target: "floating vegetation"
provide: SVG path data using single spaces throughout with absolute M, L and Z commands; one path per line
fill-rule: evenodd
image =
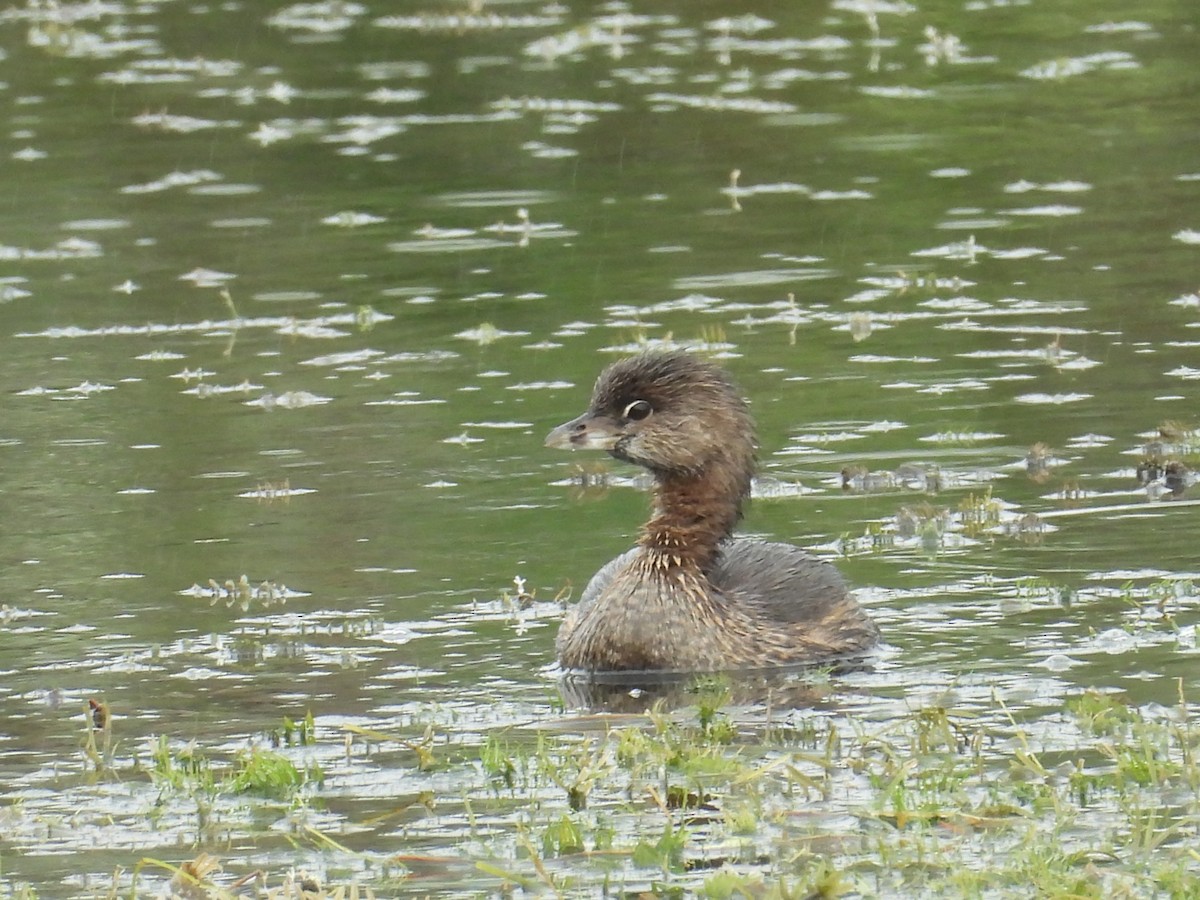
M 486 227 L 484 231 L 501 235 L 514 234 L 519 237 L 518 246 L 523 247 L 527 246 L 532 238 L 562 238 L 575 236 L 577 233 L 558 223 L 536 223 L 531 220 L 528 210 L 523 207 L 516 209 L 517 222 L 511 223 L 502 221 Z
M 455 33 L 534 29 L 558 26 L 563 22 L 561 15 L 505 15 L 489 13 L 434 13 L 430 12 L 404 16 L 394 15 L 378 17 L 371 23 L 377 27 L 399 30 L 426 31 L 438 31 Z
M 1060 405 L 1079 402 L 1090 398 L 1094 395 L 1088 393 L 1072 392 L 1052 394 L 1038 392 L 1018 395 L 1013 399 L 1017 402 L 1029 404 L 1046 405 Z
M 918 550 L 932 556 L 950 550 L 960 550 L 975 543 L 987 535 L 997 535 L 1026 540 L 1036 540 L 1058 529 L 1037 513 L 1021 511 L 1016 505 L 994 497 L 989 486 L 981 493 L 968 493 L 955 507 L 925 503 L 905 505 L 876 525 L 868 527 L 861 538 L 843 537 L 838 546 L 843 555 L 862 553 L 874 554 L 897 549 Z M 893 486 L 890 478 L 887 483 L 878 485 L 877 490 L 888 490 Z
M 532 605 L 536 598 L 536 590 L 530 591 L 527 587 L 527 580 L 523 577 L 518 575 L 513 578 L 513 588 L 511 592 L 507 590 L 502 591 L 500 595 L 501 603 L 507 608 L 514 611 L 519 611 Z
M 962 480 L 944 473 L 939 466 L 930 464 L 904 463 L 893 470 L 882 470 L 870 471 L 866 467 L 857 465 L 844 467 L 839 474 L 840 486 L 843 491 L 869 493 L 893 491 L 900 489 L 932 493 L 937 493 L 950 482 L 953 486 L 961 486 Z
M 253 490 L 240 493 L 237 497 L 252 499 L 262 502 L 287 501 L 292 497 L 315 493 L 316 489 L 304 488 L 292 488 L 288 479 L 284 479 L 281 483 L 265 482 L 259 485 Z
M 1100 70 L 1128 70 L 1140 68 L 1140 64 L 1133 55 L 1125 51 L 1105 51 L 1080 57 L 1070 57 L 1042 62 L 1023 70 L 1019 74 L 1023 77 L 1039 81 L 1060 80 L 1086 74 Z
M 243 67 L 241 63 L 229 60 L 194 59 L 188 60 L 161 58 L 134 61 L 120 70 L 104 73 L 98 77 L 100 81 L 126 85 L 133 84 L 170 84 L 194 81 L 201 78 L 230 78 L 241 73 Z
M 403 132 L 407 126 L 397 118 L 361 114 L 337 119 L 335 124 L 341 127 L 341 131 L 332 131 L 321 136 L 320 140 L 324 143 L 343 144 L 348 145 L 347 152 L 352 152 Z
M 442 398 L 425 398 L 414 392 L 401 391 L 388 398 L 377 400 L 365 401 L 364 406 L 411 406 L 442 405 L 448 402 Z
M 490 323 L 485 322 L 476 327 L 462 331 L 454 335 L 458 338 L 485 346 L 489 345 L 505 338 L 528 336 L 529 332 L 521 331 L 508 331 L 498 328 Z
M 267 24 L 280 29 L 289 29 L 316 34 L 329 34 L 342 32 L 356 24 L 367 11 L 366 7 L 361 4 L 339 0 L 324 0 L 321 2 L 297 3 L 278 10 L 266 19 Z
M 120 188 L 120 193 L 131 194 L 155 193 L 178 187 L 189 187 L 199 184 L 223 181 L 223 176 L 214 171 L 201 169 L 188 171 L 174 171 L 163 177 L 149 182 L 129 185 Z
M 1167 420 L 1160 423 L 1153 431 L 1143 432 L 1138 436 L 1146 439 L 1145 443 L 1135 452 L 1139 453 L 1149 462 L 1163 462 L 1165 457 L 1200 457 L 1200 430 L 1175 420 Z
M 283 605 L 289 600 L 310 595 L 303 592 L 294 591 L 281 584 L 266 580 L 254 586 L 244 574 L 236 581 L 228 579 L 222 583 L 210 578 L 205 587 L 195 583 L 189 588 L 178 592 L 182 595 L 209 600 L 212 606 L 222 602 L 228 607 L 236 606 L 246 611 L 253 605 L 260 606 L 264 609 Z
M 1159 499 L 1166 494 L 1176 497 L 1182 496 L 1187 489 L 1196 483 L 1197 475 L 1184 463 L 1178 460 L 1161 460 L 1157 458 L 1149 458 L 1138 465 L 1136 472 L 1138 482 L 1146 489 L 1148 497 L 1153 500 Z
M 1046 482 L 1051 476 L 1054 469 L 1063 464 L 1063 460 L 1057 458 L 1051 448 L 1043 442 L 1037 442 L 1031 446 L 1022 463 L 1026 473 L 1030 480 L 1039 484 Z
M 32 396 L 47 397 L 54 400 L 81 400 L 117 389 L 116 386 L 86 381 L 72 387 L 64 388 L 33 387 L 14 392 L 15 396 Z
M 6 303 L 32 296 L 31 292 L 15 286 L 13 281 L 20 282 L 24 282 L 24 279 L 16 278 L 18 279 L 0 279 L 0 303 Z
M 919 440 L 939 444 L 971 445 L 983 442 L 996 440 L 1005 437 L 1002 433 L 991 432 L 945 431 L 918 438 Z
M 934 90 L 901 85 L 883 86 L 874 86 L 868 85 L 859 87 L 859 91 L 865 95 L 887 99 L 927 99 L 937 96 Z
M 368 348 L 364 348 L 358 350 L 321 355 L 300 361 L 300 365 L 351 370 L 361 368 L 362 364 L 373 361 L 380 361 L 380 357 L 386 356 L 385 351 Z
M 742 112 L 756 114 L 783 114 L 797 111 L 797 107 L 793 104 L 783 101 L 774 101 L 740 96 L 732 97 L 713 95 L 691 95 L 663 92 L 657 92 L 647 95 L 646 100 L 657 111 L 670 111 L 682 108 L 696 109 L 715 112 Z
M 5 245 L 0 245 L 0 261 L 61 261 L 98 258 L 104 255 L 102 245 L 97 242 L 80 238 L 72 237 L 57 242 L 48 248 L 38 249 Z
M 254 400 L 245 401 L 246 406 L 258 407 L 268 411 L 281 409 L 286 410 L 293 410 L 322 405 L 332 402 L 333 398 L 328 396 L 318 395 L 308 391 L 296 390 L 277 394 L 270 392 L 266 393 Z
M 1154 0 L 1130 22 L 1083 4 L 988 0 L 920 7 L 903 0 L 836 0 L 739 10 L 678 3 L 660 10 L 479 0 L 408 4 L 283 0 L 275 4 L 36 0 L 1 10 L 0 95 L 10 115 L 1 305 L 9 339 L 0 452 L 11 498 L 1 622 L 5 776 L 0 786 L 0 897 L 585 896 L 589 897 L 1200 897 L 1196 583 L 1198 320 L 1194 65 L 1187 5 Z M 745 531 L 835 557 L 887 635 L 865 669 L 581 691 L 550 666 L 563 598 L 576 578 L 636 539 L 620 524 L 646 479 L 618 461 L 576 467 L 540 453 L 557 395 L 594 376 L 596 359 L 648 347 L 691 347 L 725 358 L 759 414 L 764 471 L 753 483 Z M 243 571 L 262 570 L 177 590 L 178 573 Z M 313 597 L 260 578 L 282 562 Z M 574 509 L 606 491 L 608 509 Z
M 134 117 L 131 121 L 135 125 L 143 129 L 167 133 L 184 134 L 207 130 L 237 128 L 244 124 L 238 120 L 214 120 L 191 116 L 170 114 L 165 112 L 147 112 Z
M 546 114 L 618 112 L 623 108 L 615 102 L 548 98 L 524 96 L 519 98 L 505 97 L 488 104 L 493 109 L 504 112 L 532 113 L 540 115 Z
M 263 385 L 254 383 L 247 380 L 238 384 L 230 385 L 219 385 L 202 382 L 192 387 L 185 389 L 179 393 L 197 397 L 201 399 L 207 399 L 234 394 L 246 395 L 263 389 Z
M 521 382 L 505 386 L 505 390 L 520 391 L 564 390 L 575 386 L 573 382 L 562 380 Z
M 1002 215 L 1022 216 L 1062 217 L 1080 215 L 1084 211 L 1082 207 L 1063 204 L 1053 204 L 1019 208 L 1011 208 L 999 210 Z
M 832 54 L 849 49 L 853 45 L 847 38 L 834 35 L 825 35 L 814 38 L 757 38 L 720 35 L 709 40 L 710 47 L 718 52 L 719 56 L 732 62 L 732 55 L 737 52 L 758 56 L 776 56 L 786 59 L 795 59 L 811 53 L 825 53 Z
M 303 318 L 286 316 L 238 317 L 234 319 L 136 325 L 113 325 L 90 328 L 75 326 L 60 326 L 50 327 L 38 332 L 17 332 L 16 337 L 46 337 L 55 339 L 143 335 L 154 336 L 194 333 L 226 333 L 242 329 L 267 328 L 282 334 L 316 338 L 338 336 L 344 336 L 345 332 L 336 329 L 331 326 L 344 325 L 360 326 L 365 322 L 370 325 L 391 321 L 392 315 L 371 310 L 364 315 L 360 312 L 339 313 Z
M 1121 693 L 1075 690 L 1046 714 L 1054 729 L 1042 730 L 1019 719 L 997 693 L 955 705 L 956 685 L 882 723 L 850 714 L 797 709 L 751 723 L 726 706 L 731 686 L 720 678 L 696 681 L 688 710 L 673 715 L 660 708 L 610 721 L 601 732 L 581 736 L 491 728 L 458 744 L 433 721 L 416 721 L 404 730 L 350 723 L 333 730 L 308 716 L 270 731 L 268 743 L 228 755 L 160 736 L 149 743 L 148 759 L 123 779 L 133 791 L 158 790 L 158 816 L 170 819 L 199 804 L 202 822 L 230 824 L 235 802 L 249 802 L 267 811 L 289 804 L 301 823 L 293 833 L 345 865 L 359 856 L 313 825 L 310 805 L 326 788 L 326 759 L 352 771 L 378 773 L 379 761 L 410 770 L 415 784 L 387 814 L 412 823 L 430 811 L 464 820 L 456 857 L 486 883 L 559 889 L 603 883 L 624 893 L 668 889 L 698 897 L 827 895 L 832 883 L 842 892 L 939 897 L 995 893 L 1016 896 L 1033 884 L 1045 895 L 1080 894 L 1081 884 L 1101 886 L 1091 894 L 1139 896 L 1169 883 L 1186 896 L 1200 886 L 1200 874 L 1188 853 L 1186 818 L 1196 809 L 1200 778 L 1195 759 L 1195 711 L 1182 694 L 1174 707 L 1134 705 Z M 204 854 L 176 869 L 143 858 L 123 892 L 137 897 L 160 889 L 142 881 L 155 869 L 183 884 L 233 891 L 254 875 Z M 396 885 L 415 869 L 438 859 L 413 855 L 358 873 L 358 897 Z M 1058 602 L 1058 586 L 1026 580 L 1011 587 L 1026 602 Z M 316 896 L 349 896 L 292 871 L 283 880 Z M 437 787 L 449 778 L 470 786 L 453 796 Z M 1047 667 L 1061 671 L 1067 656 L 1045 656 Z M 803 688 L 819 698 L 822 684 L 816 675 Z M 1104 868 L 1081 867 L 1077 859 L 1106 859 Z M 266 886 L 281 876 L 267 870 L 255 875 Z M 466 838 L 480 828 L 490 836 L 485 843 Z M 799 865 L 793 858 L 797 845 L 807 848 Z
M 387 221 L 385 217 L 379 216 L 369 213 L 353 211 L 343 211 L 325 217 L 321 220 L 322 224 L 343 228 L 355 228 L 377 224 Z
M 636 17 L 627 15 L 618 17 L 607 17 L 609 21 L 595 21 L 559 34 L 544 37 L 530 43 L 524 49 L 525 55 L 543 60 L 547 63 L 597 47 L 607 48 L 611 57 L 617 60 L 623 56 L 625 46 L 638 40 L 625 32 L 626 26 L 635 24 Z
M 1089 191 L 1093 189 L 1093 185 L 1089 182 L 1070 180 L 1042 183 L 1038 183 L 1022 179 L 1015 182 L 1010 182 L 1003 187 L 1004 193 L 1024 193 L 1032 191 L 1038 191 L 1068 193 L 1076 193 Z
M 470 229 L 437 229 L 427 225 L 418 232 L 421 236 L 420 240 L 388 243 L 387 248 L 390 252 L 402 253 L 458 253 L 513 246 L 512 242 L 477 235 Z
M 831 275 L 831 271 L 823 268 L 810 267 L 808 268 L 766 268 L 714 274 L 685 276 L 676 279 L 671 283 L 674 289 L 682 291 L 707 291 L 725 288 L 773 285 L 825 279 Z

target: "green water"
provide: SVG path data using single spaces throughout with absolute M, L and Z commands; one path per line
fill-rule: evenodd
M 608 490 L 576 490 L 577 459 L 542 448 L 544 432 L 581 411 L 600 367 L 644 342 L 692 346 L 723 359 L 754 404 L 764 478 L 744 529 L 833 555 L 886 633 L 876 668 L 837 681 L 829 703 L 883 718 L 894 703 L 960 684 L 969 705 L 992 692 L 1029 712 L 1093 685 L 1153 705 L 1196 690 L 1196 487 L 1140 483 L 1139 462 L 1197 464 L 1200 195 L 1195 11 L 1186 3 L 978 3 L 561 4 L 484 3 L 481 8 L 403 4 L 120 3 L 14 7 L 0 14 L 4 189 L 0 197 L 0 509 L 4 522 L 0 635 L 0 873 L 47 896 L 78 895 L 146 856 L 182 861 L 196 854 L 192 824 L 143 825 L 157 793 L 141 779 L 83 778 L 77 743 L 88 698 L 110 705 L 124 765 L 161 735 L 225 753 L 310 710 L 324 738 L 339 746 L 346 721 L 386 731 L 438 720 L 450 745 L 472 747 L 489 728 L 535 723 L 568 731 L 552 667 L 559 596 L 629 545 L 647 505 L 612 461 Z M 407 791 L 468 792 L 452 772 L 431 788 L 400 761 L 371 774 L 347 760 L 330 781 L 320 828 L 350 834 Z M 402 828 L 371 831 L 370 852 L 474 854 L 450 816 L 416 839 Z M 270 834 L 223 848 L 228 867 L 353 866 L 334 853 L 300 858 Z M 417 893 L 494 890 L 495 884 L 472 869 L 413 887 Z M 907 463 L 938 479 L 939 491 L 886 476 L 843 489 L 843 472 L 893 473 Z M 221 586 L 242 576 L 286 603 L 226 603 Z M 503 602 L 518 576 L 538 601 L 522 612 Z M 1042 443 L 1051 465 L 1035 479 L 1025 458 Z M 1167 591 L 1176 626 L 1165 628 L 1153 599 Z M 963 526 L 963 509 L 985 511 L 983 527 Z

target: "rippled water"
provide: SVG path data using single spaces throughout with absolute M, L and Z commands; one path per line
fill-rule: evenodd
M 327 740 L 319 828 L 381 856 L 422 851 L 456 858 L 415 880 L 421 892 L 495 887 L 464 860 L 484 852 L 454 813 L 396 813 L 396 798 L 426 791 L 463 798 L 476 786 L 458 769 L 431 783 L 402 751 L 369 759 L 341 753 L 345 724 L 418 736 L 432 723 L 447 746 L 471 748 L 502 725 L 574 730 L 551 670 L 559 601 L 628 544 L 647 508 L 641 482 L 621 465 L 543 450 L 543 433 L 581 410 L 597 370 L 643 344 L 689 345 L 724 360 L 752 400 L 760 431 L 762 472 L 745 529 L 837 556 L 887 636 L 875 668 L 839 679 L 823 714 L 881 717 L 949 690 L 968 708 L 996 696 L 1029 715 L 1084 687 L 1122 690 L 1138 704 L 1166 703 L 1195 688 L 1197 384 L 1200 379 L 1200 154 L 1196 153 L 1195 20 L 1182 5 L 831 2 L 785 5 L 479 3 L 478 8 L 367 3 L 258 4 L 88 3 L 12 7 L 0 14 L 6 184 L 0 245 L 0 331 L 4 336 L 0 485 L 6 563 L 0 573 L 0 873 L 52 897 L 103 884 L 144 856 L 190 859 L 198 829 L 189 815 L 147 818 L 157 792 L 143 780 L 84 777 L 77 749 L 87 700 L 101 697 L 112 710 L 119 759 L 146 758 L 159 735 L 226 754 L 309 710 Z M 228 851 L 248 867 L 355 865 L 265 838 Z M 265 826 L 245 810 L 225 814 L 230 835 Z

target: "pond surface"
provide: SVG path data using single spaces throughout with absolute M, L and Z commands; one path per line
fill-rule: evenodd
M 1200 351 L 1200 111 L 1194 10 L 1185 2 L 851 1 L 778 3 L 184 3 L 163 1 L 15 5 L 0 13 L 0 105 L 7 120 L 0 243 L 2 603 L 0 647 L 0 891 L 69 897 L 128 887 L 140 859 L 180 863 L 211 851 L 231 878 L 303 867 L 336 884 L 356 880 L 383 895 L 498 892 L 508 871 L 532 872 L 523 836 L 576 814 L 551 788 L 496 810 L 480 753 L 503 736 L 528 750 L 546 732 L 585 744 L 606 725 L 562 696 L 552 664 L 562 601 L 631 542 L 648 506 L 643 484 L 621 463 L 543 449 L 544 433 L 582 410 L 598 370 L 643 344 L 690 347 L 723 361 L 751 400 L 759 428 L 761 476 L 743 529 L 835 557 L 886 635 L 873 667 L 820 683 L 819 700 L 735 704 L 726 711 L 752 754 L 772 757 L 760 730 L 781 713 L 799 729 L 898 720 L 929 703 L 955 708 L 1064 752 L 1063 702 L 1094 687 L 1146 712 L 1200 697 L 1196 642 Z M 312 728 L 291 754 L 324 770 L 322 782 L 288 802 L 196 801 L 145 772 L 156 751 L 226 761 L 311 712 Z M 699 885 L 693 867 L 656 869 L 635 857 L 562 865 L 582 892 Z M 110 710 L 102 763 L 80 755 L 91 699 Z M 808 826 L 843 833 L 865 794 L 827 801 Z M 158 891 L 170 870 L 141 870 L 141 887 Z M 638 836 L 637 816 L 614 817 L 616 834 Z M 1194 821 L 1195 797 L 1172 827 Z

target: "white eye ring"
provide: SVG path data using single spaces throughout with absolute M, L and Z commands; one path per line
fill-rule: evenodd
M 653 411 L 651 404 L 647 401 L 639 399 L 628 404 L 623 411 L 623 418 L 633 421 L 639 421 L 648 417 Z

